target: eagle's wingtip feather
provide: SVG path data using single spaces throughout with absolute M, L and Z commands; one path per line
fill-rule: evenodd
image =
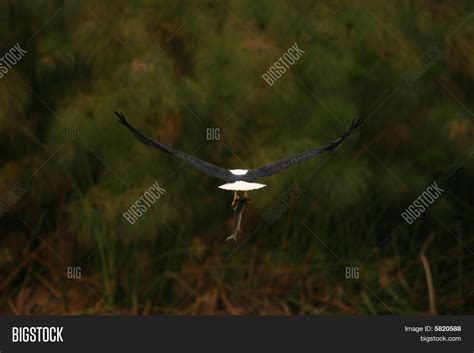
M 123 113 L 115 111 L 114 111 L 118 118 L 119 118 L 118 122 L 128 127 L 128 122 L 125 117 Z

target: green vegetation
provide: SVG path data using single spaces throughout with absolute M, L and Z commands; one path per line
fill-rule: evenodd
M 18 42 L 28 53 L 0 79 L 0 193 L 4 196 L 12 185 L 19 185 L 27 191 L 0 217 L 0 313 L 135 314 L 247 313 L 266 314 L 308 314 L 473 313 L 474 248 L 473 137 L 474 21 L 471 1 L 324 2 L 254 1 L 52 1 L 37 0 L 25 2 L 3 1 L 0 5 L 1 56 Z M 169 156 L 141 145 L 117 122 L 113 110 L 122 111 L 137 128 L 167 144 L 224 167 L 252 168 L 334 140 L 358 117 L 369 118 L 361 130 L 334 153 L 324 155 L 263 181 L 268 187 L 250 194 L 253 202 L 244 215 L 242 233 L 237 244 L 223 241 L 232 231 L 231 193 L 216 188 L 220 183 Z M 132 226 L 121 216 L 156 180 L 167 192 Z M 411 226 L 400 215 L 435 180 L 445 191 Z M 261 77 L 295 42 L 306 53 L 271 87 Z M 272 225 L 266 224 L 263 215 L 292 184 L 304 191 Z M 69 266 L 81 267 L 81 278 L 67 278 Z M 358 267 L 360 278 L 346 279 L 346 267 Z M 219 140 L 207 140 L 207 130 L 219 127 Z M 436 301 L 428 300 L 431 288 Z

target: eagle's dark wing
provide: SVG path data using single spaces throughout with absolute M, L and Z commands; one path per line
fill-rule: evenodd
M 246 181 L 253 181 L 260 178 L 271 176 L 296 164 L 305 161 L 325 152 L 333 150 L 357 129 L 358 129 L 363 122 L 362 118 L 353 121 L 349 129 L 338 139 L 324 146 L 291 156 L 281 160 L 271 163 L 259 168 L 249 170 L 246 176 Z
M 119 119 L 119 122 L 128 128 L 133 135 L 141 142 L 146 145 L 156 148 L 164 152 L 172 155 L 190 164 L 196 168 L 209 175 L 226 181 L 234 181 L 238 178 L 228 170 L 207 162 L 163 144 L 153 139 L 148 137 L 137 130 L 131 125 L 127 121 L 122 113 L 115 112 Z

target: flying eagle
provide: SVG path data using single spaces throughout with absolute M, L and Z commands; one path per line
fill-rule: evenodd
M 250 204 L 250 198 L 248 198 L 248 191 L 255 190 L 265 187 L 265 184 L 257 183 L 256 180 L 276 174 L 296 164 L 312 158 L 322 153 L 332 151 L 340 144 L 362 124 L 363 119 L 354 120 L 349 128 L 345 131 L 341 137 L 326 145 L 302 153 L 296 154 L 280 160 L 255 169 L 228 169 L 220 167 L 178 150 L 161 143 L 143 134 L 134 128 L 126 119 L 123 113 L 115 111 L 120 123 L 127 127 L 130 132 L 142 143 L 172 155 L 191 165 L 210 176 L 220 179 L 226 182 L 218 187 L 222 189 L 234 191 L 234 198 L 232 202 L 232 207 L 234 210 L 234 218 L 235 228 L 233 234 L 229 236 L 226 240 L 236 240 L 237 235 L 240 231 L 240 225 L 244 209 Z M 244 191 L 244 196 L 239 196 L 238 191 Z

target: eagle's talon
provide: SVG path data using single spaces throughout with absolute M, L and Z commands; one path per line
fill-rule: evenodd
M 232 208 L 235 208 L 238 203 L 240 199 L 240 198 L 237 191 L 234 191 L 234 197 L 232 202 L 231 205 Z

